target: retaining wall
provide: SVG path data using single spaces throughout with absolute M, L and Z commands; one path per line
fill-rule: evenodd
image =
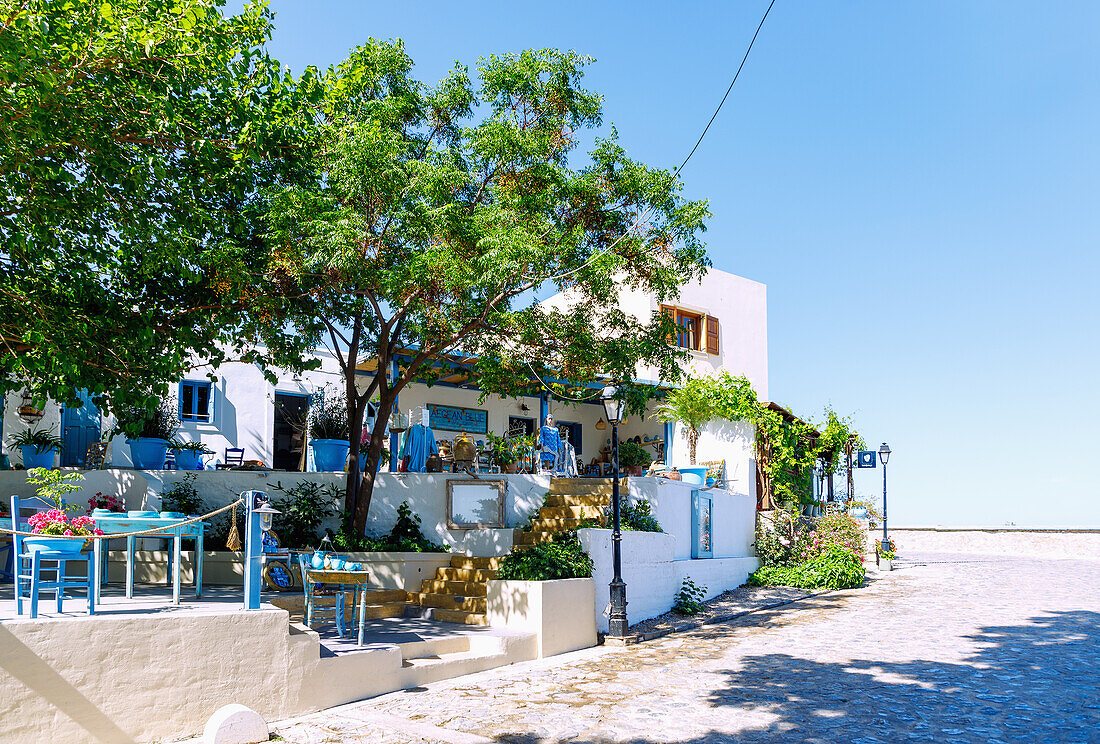
M 1100 560 L 1100 528 L 1018 527 L 975 527 L 971 526 L 951 527 L 891 527 L 889 533 L 903 559 L 909 553 L 926 552 L 1084 559 Z M 881 537 L 881 533 L 875 534 L 872 530 L 872 538 Z

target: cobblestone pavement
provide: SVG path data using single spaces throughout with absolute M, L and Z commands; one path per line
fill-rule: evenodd
M 857 744 L 912 742 L 1036 742 L 1100 742 L 1100 562 L 1084 561 L 928 556 L 925 563 L 907 562 L 862 589 L 826 594 L 719 625 L 673 635 L 625 649 L 600 647 L 560 657 L 499 669 L 337 708 L 276 727 L 279 735 L 292 744 L 335 742 L 481 744 L 563 742 L 850 742 Z

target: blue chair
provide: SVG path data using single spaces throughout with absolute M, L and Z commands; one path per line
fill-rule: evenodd
M 13 537 L 14 577 L 17 615 L 22 616 L 24 601 L 29 601 L 31 619 L 37 618 L 39 597 L 42 592 L 53 592 L 56 597 L 57 613 L 63 612 L 63 603 L 68 589 L 82 589 L 87 591 L 87 608 L 89 616 L 94 614 L 94 560 L 90 554 L 74 554 L 70 552 L 26 545 L 24 537 L 16 533 Z M 29 532 L 29 525 L 24 518 L 38 512 L 54 509 L 53 505 L 39 498 L 21 499 L 17 496 L 11 496 L 11 510 L 13 529 Z M 66 574 L 67 566 L 73 563 L 84 563 L 86 567 L 86 576 L 74 576 Z M 42 575 L 53 574 L 52 580 Z
M 325 589 L 320 583 L 310 580 L 309 573 L 312 569 L 310 562 L 312 556 L 301 552 L 298 557 L 304 592 L 304 618 L 306 626 L 312 628 L 314 622 L 333 622 L 340 637 L 347 633 L 345 617 L 346 590 Z

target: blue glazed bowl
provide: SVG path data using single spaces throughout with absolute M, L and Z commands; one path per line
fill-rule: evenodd
M 126 516 L 132 518 L 156 518 L 160 515 L 157 511 L 145 510 L 131 510 L 126 513 Z
M 179 512 L 171 511 L 162 511 L 158 514 L 161 518 L 180 519 L 184 517 L 183 513 Z
M 345 563 L 344 559 L 340 558 L 332 558 L 331 561 L 331 565 L 333 570 L 343 570 L 345 567 Z

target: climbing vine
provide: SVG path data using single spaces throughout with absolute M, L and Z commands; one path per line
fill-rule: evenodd
M 850 440 L 858 444 L 860 440 L 849 419 L 839 416 L 830 408 L 826 408 L 823 422 L 816 427 L 798 418 L 775 409 L 760 401 L 750 382 L 743 376 L 734 376 L 725 371 L 716 376 L 694 377 L 687 380 L 681 390 L 669 394 L 670 401 L 681 405 L 665 405 L 658 414 L 667 417 L 679 408 L 690 409 L 691 419 L 683 422 L 697 432 L 708 422 L 717 420 L 738 421 L 754 424 L 757 434 L 758 454 L 766 489 L 775 501 L 784 505 L 793 505 L 809 499 L 812 492 L 811 481 L 816 461 L 823 458 L 837 473 L 843 465 L 842 456 L 846 442 Z

